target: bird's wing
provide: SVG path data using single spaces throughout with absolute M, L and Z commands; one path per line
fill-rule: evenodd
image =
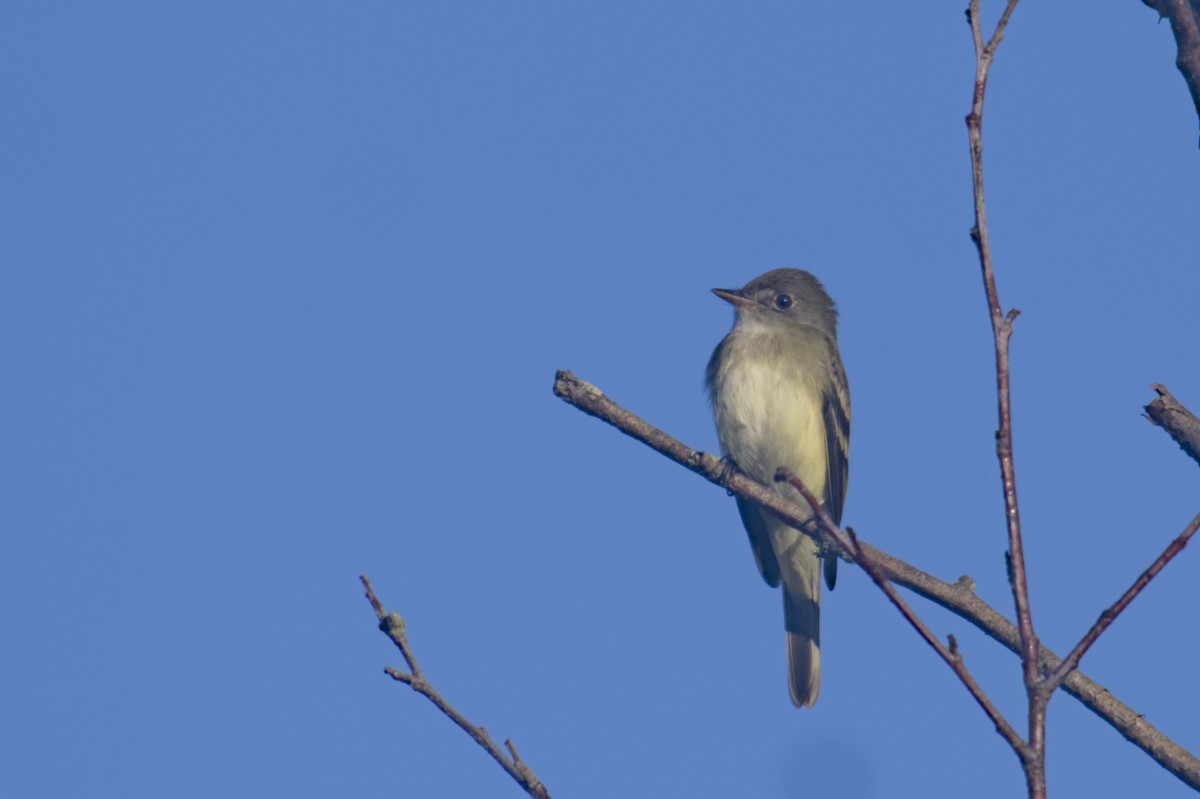
M 756 564 L 763 578 L 770 587 L 777 587 L 780 583 L 780 568 L 763 515 L 763 509 L 752 502 L 737 496 L 737 506 L 750 541 Z
M 827 463 L 827 474 L 824 504 L 835 522 L 840 525 L 848 478 L 848 452 L 850 425 L 850 401 L 847 381 L 836 345 L 832 342 L 832 362 L 829 386 L 822 398 L 822 412 L 826 435 Z M 831 590 L 836 582 L 837 558 L 829 555 L 825 560 L 824 567 L 826 583 Z

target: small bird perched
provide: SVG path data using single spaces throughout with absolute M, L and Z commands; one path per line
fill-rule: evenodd
M 763 274 L 738 290 L 712 289 L 714 294 L 733 305 L 737 315 L 732 329 L 718 345 L 707 364 L 706 379 L 721 449 L 741 471 L 802 505 L 804 500 L 792 486 L 772 480 L 779 467 L 788 467 L 823 503 L 834 520 L 840 524 L 847 482 L 850 405 L 848 387 L 836 340 L 836 310 L 832 300 L 814 275 L 798 269 L 778 269 Z M 770 587 L 782 585 L 791 699 L 794 705 L 812 707 L 820 690 L 819 603 L 821 566 L 815 541 L 759 506 L 739 497 L 736 502 L 760 572 Z M 836 580 L 837 558 L 830 554 L 824 558 L 824 577 L 831 590 Z

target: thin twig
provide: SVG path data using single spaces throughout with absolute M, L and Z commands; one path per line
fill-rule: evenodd
M 825 506 L 798 477 L 789 468 L 779 466 L 774 477 L 775 482 L 786 482 L 798 491 L 813 511 L 813 517 L 818 524 L 837 544 L 837 551 L 853 562 L 857 560 L 856 554 L 861 551 L 857 541 L 847 532 L 842 530 L 833 520 Z
M 481 747 L 534 799 L 549 799 L 549 792 L 527 765 L 517 757 L 515 749 L 509 740 L 505 742 L 512 757 L 506 755 L 495 743 L 485 728 L 472 724 L 439 693 L 425 678 L 416 661 L 406 636 L 404 621 L 399 614 L 387 612 L 375 594 L 367 576 L 359 576 L 379 623 L 379 627 L 389 638 L 400 652 L 409 668 L 409 674 L 387 666 L 384 671 L 395 680 L 408 685 L 415 691 L 425 697 L 473 739 Z
M 553 388 L 555 395 L 574 407 L 610 425 L 725 490 L 763 506 L 797 529 L 813 531 L 822 545 L 837 552 L 839 544 L 818 526 L 807 528 L 813 518 L 811 510 L 789 500 L 712 455 L 694 450 L 614 402 L 595 386 L 565 371 L 558 371 Z M 887 579 L 924 597 L 964 619 L 1017 655 L 1021 652 L 1020 636 L 1014 624 L 973 593 L 973 581 L 966 576 L 953 583 L 942 581 L 889 554 L 859 542 L 871 561 Z M 1103 686 L 1074 670 L 1061 687 L 1175 776 L 1196 790 L 1200 790 L 1200 760 L 1147 722 L 1144 715 L 1120 702 Z M 1058 666 L 1062 659 L 1045 647 L 1039 647 L 1040 670 L 1049 671 Z
M 1014 320 L 1019 312 L 1014 309 L 1005 314 L 1001 307 L 996 286 L 988 228 L 983 178 L 982 125 L 987 82 L 993 59 L 1018 0 L 1009 0 L 990 39 L 984 45 L 978 0 L 970 0 L 967 13 L 976 53 L 976 67 L 971 110 L 966 119 L 970 147 L 975 223 L 970 236 L 977 247 L 994 338 L 999 423 L 996 435 L 996 451 L 1000 467 L 1008 534 L 1009 574 L 1021 643 L 1021 661 L 1028 702 L 1029 728 L 1027 736 L 1031 751 L 1021 755 L 1031 799 L 1043 799 L 1046 795 L 1044 758 L 1045 742 L 1045 700 L 1039 689 L 1039 643 L 1033 626 L 1017 496 L 1012 432 L 1009 349 Z
M 1022 761 L 1029 756 L 1029 747 L 1007 720 L 995 706 L 971 674 L 953 636 L 948 636 L 949 648 L 941 644 L 924 623 L 903 600 L 891 585 L 878 571 L 862 549 L 852 529 L 846 528 L 855 547 L 856 560 L 925 640 L 942 658 L 953 671 L 992 722 L 996 729 Z
M 978 252 L 995 343 L 999 428 L 996 434 L 997 453 L 1000 463 L 1012 568 L 1012 585 L 1022 643 L 1027 686 L 1037 682 L 1036 663 L 1037 644 L 1028 603 L 1027 580 L 1021 534 L 1012 445 L 1010 377 L 1008 358 L 1012 324 L 1019 312 L 1014 309 L 1006 315 L 1001 308 L 995 278 L 988 227 L 983 175 L 982 144 L 982 123 L 987 82 L 992 61 L 1017 0 L 1010 0 L 991 38 L 984 45 L 979 14 L 979 0 L 971 0 L 967 13 L 976 49 L 976 71 L 972 107 L 967 119 L 971 159 L 975 223 L 970 233 Z
M 1200 527 L 1200 513 L 1189 524 L 1166 548 L 1150 566 L 1143 572 L 1117 601 L 1102 613 L 1097 621 L 1062 662 L 1044 678 L 1043 686 L 1046 693 L 1052 692 L 1073 669 L 1077 668 L 1081 658 L 1100 636 L 1125 609 L 1132 601 L 1176 555 L 1184 549 L 1190 539 Z
M 1151 422 L 1167 431 L 1173 440 L 1194 460 L 1200 465 L 1200 420 L 1185 407 L 1162 385 L 1156 384 L 1151 387 L 1159 396 L 1145 407 L 1146 415 Z
M 1029 747 L 991 701 L 970 673 L 951 636 L 952 648 L 948 650 L 900 596 L 866 553 L 856 534 L 849 527 L 844 531 L 839 528 L 825 507 L 798 477 L 786 468 L 780 468 L 775 475 L 776 482 L 785 482 L 797 489 L 812 509 L 820 526 L 840 543 L 844 540 L 853 559 L 869 576 L 904 617 L 954 672 L 993 723 L 997 731 L 1014 750 L 1022 760 L 1029 756 Z

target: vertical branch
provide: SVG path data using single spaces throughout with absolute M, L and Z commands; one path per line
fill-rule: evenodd
M 1028 584 L 1023 549 L 1013 456 L 1009 356 L 1012 324 L 1019 312 L 1014 309 L 1005 314 L 1001 307 L 996 286 L 988 228 L 983 178 L 982 143 L 983 110 L 989 71 L 1017 0 L 1009 0 L 991 37 L 984 43 L 978 0 L 971 0 L 967 12 L 976 54 L 976 68 L 971 110 L 966 119 L 970 145 L 975 223 L 970 233 L 979 256 L 988 308 L 994 336 L 999 420 L 996 435 L 996 449 L 1001 472 L 1008 536 L 1009 576 L 1016 609 L 1024 680 L 1029 706 L 1028 748 L 1022 758 L 1031 799 L 1042 799 L 1046 794 L 1044 764 L 1046 695 L 1040 688 L 1038 661 L 1039 643 L 1034 630 L 1028 595 Z
M 1026 683 L 1033 683 L 1037 680 L 1036 665 L 1037 642 L 1033 631 L 1029 607 L 1012 452 L 1012 442 L 1009 349 L 1013 321 L 1019 312 L 1014 309 L 1005 315 L 1001 309 L 995 280 L 988 228 L 983 179 L 982 146 L 982 123 L 985 93 L 991 62 L 1017 0 L 1010 0 L 992 38 L 984 45 L 979 20 L 979 0 L 972 0 L 968 12 L 976 50 L 976 72 L 972 108 L 967 118 L 971 157 L 975 221 L 970 235 L 977 248 L 992 325 L 995 345 L 999 426 L 996 434 L 998 458 L 1000 462 L 1012 567 L 1011 577 L 1026 668 Z

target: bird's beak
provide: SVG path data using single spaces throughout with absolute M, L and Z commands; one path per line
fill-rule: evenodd
M 745 297 L 741 290 L 733 289 L 712 289 L 711 292 L 721 299 L 731 304 L 736 308 L 746 305 L 751 305 L 753 301 Z

